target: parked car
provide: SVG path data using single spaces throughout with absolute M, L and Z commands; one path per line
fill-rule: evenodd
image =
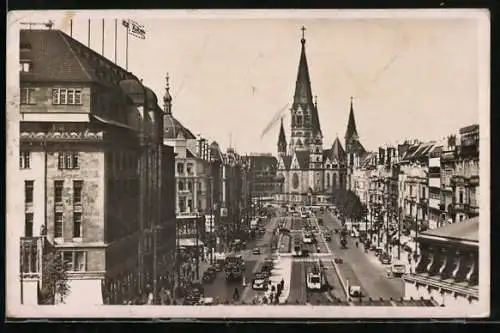
M 260 248 L 257 247 L 252 250 L 252 254 L 257 255 L 261 254 L 261 252 Z
M 362 297 L 362 293 L 361 288 L 359 285 L 353 285 L 349 287 L 349 295 L 352 297 Z
M 334 259 L 335 263 L 340 264 L 344 263 L 343 262 L 343 259 L 339 257 L 337 257 Z

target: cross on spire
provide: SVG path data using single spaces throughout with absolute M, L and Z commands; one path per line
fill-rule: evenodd
M 305 33 L 306 29 L 305 26 L 302 26 L 301 30 L 302 32 L 302 38 L 301 40 L 303 44 L 305 41 Z

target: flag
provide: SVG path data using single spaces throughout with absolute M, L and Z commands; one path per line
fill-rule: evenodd
M 129 34 L 137 38 L 141 39 L 145 39 L 146 37 L 146 32 L 144 26 L 132 20 L 128 19 L 126 20 L 122 20 L 122 25 L 127 28 Z

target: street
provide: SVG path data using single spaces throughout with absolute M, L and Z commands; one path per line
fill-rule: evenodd
M 391 298 L 398 299 L 404 295 L 403 279 L 388 277 L 387 272 L 389 265 L 382 265 L 376 256 L 371 252 L 365 253 L 363 246 L 360 241 L 357 249 L 355 245 L 356 240 L 348 236 L 347 249 L 342 249 L 340 243 L 340 238 L 338 234 L 334 234 L 328 246 L 335 256 L 343 259 L 343 264 L 337 264 L 341 277 L 346 285 L 357 285 L 361 287 L 364 297 L 370 297 L 374 299 L 382 298 L 387 299 Z M 341 228 L 341 222 L 330 212 L 324 214 L 324 224 L 331 229 Z
M 245 278 L 246 286 L 242 286 L 242 282 L 227 282 L 223 271 L 217 273 L 217 276 L 214 282 L 204 284 L 204 293 L 205 297 L 219 298 L 222 301 L 228 300 L 229 301 L 233 300 L 234 291 L 237 287 L 239 295 L 239 302 L 251 303 L 256 293 L 263 295 L 264 292 L 256 291 L 252 290 L 251 285 L 251 280 L 255 272 L 260 271 L 261 266 L 265 259 L 270 253 L 270 244 L 272 237 L 273 230 L 277 227 L 279 221 L 279 217 L 274 217 L 269 219 L 264 226 L 266 230 L 262 237 L 256 237 L 255 239 L 247 241 L 247 248 L 239 253 L 242 254 L 245 262 Z M 254 247 L 260 248 L 261 253 L 257 255 L 251 253 Z

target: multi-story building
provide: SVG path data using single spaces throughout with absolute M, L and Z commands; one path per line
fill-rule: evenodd
M 262 154 L 254 153 L 245 157 L 246 163 L 250 166 L 251 197 L 254 201 L 265 200 L 273 200 L 281 184 L 279 178 L 277 177 L 278 159 L 270 154 Z
M 460 129 L 460 144 L 458 147 L 454 173 L 451 179 L 451 185 L 453 193 L 453 210 L 455 214 L 454 222 L 457 222 L 480 215 L 479 214 L 479 125 L 472 125 Z
M 423 232 L 418 238 L 421 256 L 416 264 L 415 270 L 404 276 L 405 288 L 405 298 L 424 299 L 430 299 L 442 306 L 458 308 L 477 303 L 479 299 L 478 283 L 479 279 L 479 245 L 478 240 L 479 218 L 475 217 L 452 224 L 448 224 L 439 228 Z
M 158 243 L 171 244 L 170 226 L 173 222 L 169 205 L 161 205 L 162 195 L 168 195 L 170 154 L 163 149 L 161 137 L 162 113 L 156 102 L 156 96 L 134 76 L 59 30 L 22 30 L 20 38 L 20 88 L 20 117 L 20 175 L 24 179 L 25 193 L 25 237 L 22 242 L 23 258 L 36 252 L 37 264 L 22 267 L 23 300 L 27 303 L 36 303 L 37 295 L 23 293 L 29 290 L 47 292 L 48 281 L 44 281 L 43 252 L 50 249 L 67 264 L 70 291 L 68 295 L 52 295 L 55 302 L 96 304 L 121 302 L 122 297 L 134 296 L 148 284 L 155 285 L 156 257 L 168 257 L 169 253 L 159 252 Z M 173 251 L 174 247 L 162 246 L 162 251 Z
M 453 206 L 453 192 L 451 179 L 455 171 L 455 163 L 457 156 L 457 140 L 456 135 L 449 135 L 445 141 L 440 156 L 440 185 L 441 189 L 440 198 L 440 207 L 444 220 L 448 223 L 454 222 L 455 216 Z
M 167 73 L 165 96 L 164 94 L 163 139 L 164 145 L 173 147 L 175 155 L 175 180 L 176 184 L 175 201 L 175 210 L 177 222 L 177 247 L 192 250 L 198 250 L 198 254 L 202 254 L 206 232 L 206 220 L 212 220 L 210 188 L 211 183 L 210 166 L 210 154 L 208 142 L 204 139 L 195 135 L 173 116 L 169 77 Z
M 443 149 L 443 142 L 439 142 L 441 143 L 436 143 L 435 147 L 431 151 L 429 155 L 429 169 L 428 178 L 429 188 L 429 212 L 428 210 L 429 228 L 434 229 L 442 226 L 444 221 L 444 217 L 442 213 L 441 202 L 441 156 Z

